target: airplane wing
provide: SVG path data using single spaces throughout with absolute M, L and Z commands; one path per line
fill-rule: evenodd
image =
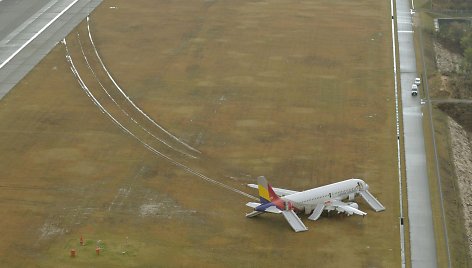
M 293 194 L 298 193 L 298 191 L 288 190 L 289 189 L 276 188 L 272 188 L 275 193 L 279 196 L 282 197 L 284 196 Z M 248 184 L 249 187 L 253 188 L 258 189 L 258 185 L 256 184 Z
M 328 205 L 334 207 L 335 209 L 336 210 L 340 212 L 344 212 L 349 215 L 356 214 L 362 216 L 364 216 L 368 214 L 360 210 L 355 207 L 351 206 L 348 204 L 338 200 L 331 200 L 326 203 L 330 204 Z
M 345 212 L 348 214 L 356 214 L 362 216 L 364 216 L 368 214 L 360 210 L 355 208 L 348 205 L 344 205 L 346 206 L 340 206 L 344 211 Z

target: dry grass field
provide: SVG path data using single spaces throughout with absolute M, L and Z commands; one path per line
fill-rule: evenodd
M 263 267 L 288 265 L 296 267 L 396 267 L 400 266 L 399 213 L 389 2 L 375 0 L 347 1 L 195 1 L 104 1 L 91 16 L 90 25 L 95 46 L 106 68 L 134 103 L 153 120 L 180 139 L 184 144 L 171 137 L 130 104 L 106 73 L 96 54 L 84 22 L 66 38 L 66 45 L 60 44 L 19 84 L 0 103 L 0 206 L 3 216 L 1 220 L 0 262 L 8 267 L 117 267 Z M 264 174 L 275 187 L 301 190 L 353 177 L 363 178 L 371 187 L 371 191 L 388 209 L 376 214 L 359 198 L 360 208 L 369 213 L 367 217 L 324 216 L 314 223 L 302 218 L 310 231 L 295 234 L 280 215 L 266 215 L 250 220 L 243 216 L 251 210 L 243 204 L 251 199 L 231 189 L 256 195 L 255 191 L 245 186 Z M 70 57 L 85 86 L 78 83 L 65 56 Z M 78 249 L 77 258 L 68 257 L 71 248 Z M 92 95 L 106 112 L 102 112 L 88 95 Z M 94 253 L 97 243 L 103 248 L 99 257 Z M 86 246 L 78 245 L 82 234 Z

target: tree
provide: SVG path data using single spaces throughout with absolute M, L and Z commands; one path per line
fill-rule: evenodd
M 468 47 L 464 52 L 464 57 L 463 68 L 462 66 L 463 71 L 467 74 L 472 74 L 472 47 Z
M 466 32 L 461 39 L 460 43 L 462 48 L 464 52 L 463 53 L 464 58 L 462 66 L 462 70 L 467 74 L 472 74 L 472 30 L 471 32 L 469 27 L 469 31 Z
M 469 29 L 467 29 L 465 33 L 461 39 L 460 42 L 461 46 L 464 51 L 468 48 L 471 48 L 472 46 L 472 32 L 469 27 Z
M 460 52 L 463 52 L 461 45 L 462 38 L 470 31 L 470 27 L 467 23 L 452 22 L 441 27 L 438 36 L 441 40 L 449 49 Z

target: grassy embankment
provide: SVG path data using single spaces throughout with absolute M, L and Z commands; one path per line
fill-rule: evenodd
M 449 131 L 446 114 L 434 104 L 432 104 L 432 113 L 439 164 L 443 202 L 441 206 L 440 197 L 439 182 L 437 174 L 430 120 L 430 114 L 427 103 L 423 110 L 425 121 L 424 119 L 425 136 L 427 155 L 428 170 L 432 200 L 434 225 L 437 244 L 438 262 L 438 266 L 448 266 L 446 242 L 444 228 L 444 222 L 442 214 L 443 208 L 446 219 L 447 232 L 451 257 L 451 263 L 453 267 L 465 267 L 470 264 L 468 257 L 468 249 L 465 235 L 463 214 L 461 202 L 458 190 L 457 180 L 455 176 L 452 160 Z M 435 52 L 433 46 L 434 36 L 433 15 L 423 11 L 418 13 L 417 20 L 421 26 L 416 29 L 422 30 L 422 36 L 423 42 L 420 43 L 419 31 L 416 35 L 418 69 L 424 74 L 423 59 L 427 69 L 430 98 L 441 98 L 444 94 L 440 92 L 441 84 L 441 75 L 436 68 L 435 57 Z M 430 7 L 429 1 L 415 1 L 416 7 Z M 421 58 L 421 50 L 423 47 L 424 58 Z M 425 93 L 423 89 L 422 96 L 425 99 Z

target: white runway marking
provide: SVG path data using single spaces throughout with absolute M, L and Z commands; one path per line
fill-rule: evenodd
M 35 39 L 45 30 L 61 16 L 70 9 L 73 5 L 79 1 L 80 0 L 75 0 L 70 4 L 50 21 L 34 35 L 28 40 L 17 50 L 1 64 L 0 65 L 0 69 L 1 69 L 17 55 L 22 50 Z
M 6 45 L 29 26 L 37 19 L 42 15 L 48 10 L 56 4 L 57 4 L 58 0 L 55 0 L 50 2 L 33 15 L 31 18 L 25 21 L 13 31 L 4 38 L 0 43 L 3 47 L 14 46 L 18 45 L 19 44 Z
M 395 104 L 396 127 L 397 145 L 397 160 L 398 176 L 399 190 L 399 194 L 400 224 L 399 222 L 400 240 L 401 256 L 402 268 L 406 267 L 405 244 L 405 236 L 404 225 L 403 208 L 402 185 L 402 168 L 401 161 L 400 138 L 400 130 L 399 107 L 398 80 L 397 77 L 397 62 L 396 51 L 395 24 L 394 7 L 393 0 L 391 0 L 391 32 L 392 40 L 393 62 L 394 82 Z M 397 18 L 397 23 L 399 23 L 398 20 Z

